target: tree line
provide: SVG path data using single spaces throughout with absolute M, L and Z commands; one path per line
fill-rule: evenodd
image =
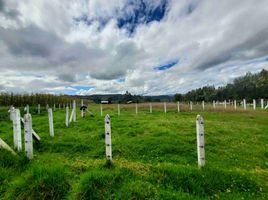
M 185 94 L 178 93 L 174 95 L 174 101 L 209 101 L 218 100 L 222 101 L 227 100 L 236 100 L 234 99 L 240 100 L 245 98 L 247 101 L 251 101 L 254 99 L 262 99 L 260 98 L 268 99 L 268 71 L 264 69 L 260 72 L 255 74 L 249 72 L 244 76 L 234 79 L 233 82 L 221 87 L 207 86 L 190 91 Z
M 0 106 L 8 106 L 12 105 L 18 107 L 24 106 L 28 104 L 30 106 L 37 106 L 37 104 L 40 104 L 42 106 L 46 106 L 48 103 L 51 107 L 51 105 L 56 104 L 64 104 L 71 103 L 72 98 L 70 96 L 64 95 L 60 95 L 58 96 L 50 94 L 41 94 L 35 93 L 37 94 L 22 94 L 4 93 L 0 93 Z

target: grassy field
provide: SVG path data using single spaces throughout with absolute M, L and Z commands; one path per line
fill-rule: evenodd
M 121 115 L 117 115 L 117 105 L 104 105 L 103 113 L 111 115 L 113 152 L 113 166 L 107 165 L 105 158 L 104 133 L 104 116 L 100 116 L 99 105 L 91 105 L 90 109 L 95 115 L 81 118 L 77 109 L 77 122 L 65 128 L 65 110 L 55 110 L 54 115 L 55 138 L 49 136 L 48 118 L 45 110 L 38 116 L 32 107 L 33 128 L 41 137 L 41 144 L 34 144 L 34 160 L 28 161 L 25 157 L 23 152 L 16 156 L 0 149 L 0 199 L 140 199 L 268 199 L 268 111 L 260 111 L 234 112 L 230 109 L 216 112 L 208 111 L 186 111 L 182 106 L 182 112 L 176 113 L 176 105 L 168 104 L 168 112 L 165 114 L 161 105 L 154 105 L 153 114 L 149 113 L 148 105 L 140 105 L 138 116 L 135 112 L 135 105 L 122 106 Z M 197 164 L 195 118 L 198 113 L 205 118 L 206 166 L 199 170 Z M 12 123 L 9 119 L 7 108 L 0 108 L 0 137 L 13 147 Z M 193 108 L 198 109 L 201 105 Z

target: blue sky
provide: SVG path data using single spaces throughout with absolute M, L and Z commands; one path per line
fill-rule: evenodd
M 41 0 L 0 0 L 0 92 L 38 92 L 58 94 L 77 94 L 81 95 L 131 92 L 133 94 L 142 94 L 153 95 L 183 93 L 193 89 L 207 85 L 221 86 L 244 74 L 249 71 L 254 73 L 264 69 L 268 69 L 268 23 L 263 19 L 268 19 L 268 0 L 227 0 L 223 1 L 205 0 L 124 0 L 87 0 L 67 1 L 53 0 L 49 1 Z

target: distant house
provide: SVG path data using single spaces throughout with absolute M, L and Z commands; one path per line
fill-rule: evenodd
M 109 104 L 111 102 L 107 101 L 101 101 L 101 104 Z

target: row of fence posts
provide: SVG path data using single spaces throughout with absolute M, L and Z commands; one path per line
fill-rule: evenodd
M 266 107 L 264 107 L 264 99 L 261 99 L 261 109 L 267 109 L 268 107 L 268 102 Z M 247 110 L 247 104 L 245 99 L 243 99 L 242 104 L 244 110 Z M 120 104 L 117 104 L 117 112 L 119 116 L 121 113 L 121 108 Z M 167 106 L 166 102 L 163 102 L 163 105 L 164 113 L 167 113 Z M 235 99 L 232 103 L 235 111 L 236 109 L 237 111 L 237 102 Z M 253 110 L 256 110 L 256 101 L 257 100 L 253 99 L 252 106 L 253 106 Z M 152 103 L 149 103 L 149 112 L 152 113 L 153 111 L 153 107 Z M 190 100 L 189 105 L 190 111 L 193 111 L 193 102 L 191 101 Z M 103 104 L 100 104 L 100 115 L 103 116 Z M 212 104 L 213 109 L 216 109 L 216 105 L 219 104 L 215 102 L 217 101 L 213 101 Z M 180 103 L 178 100 L 177 105 L 177 112 L 180 112 Z M 224 110 L 225 109 L 227 109 L 227 103 L 226 99 L 223 103 Z M 138 114 L 138 103 L 136 103 L 135 106 L 135 113 Z M 202 106 L 202 110 L 205 110 L 205 101 L 202 101 L 201 106 Z
M 18 151 L 22 151 L 21 126 L 20 120 L 24 123 L 24 129 L 25 151 L 26 155 L 29 159 L 33 159 L 33 143 L 32 145 L 33 135 L 40 142 L 40 138 L 37 134 L 32 128 L 32 118 L 29 112 L 29 105 L 27 105 L 25 109 L 26 113 L 23 119 L 20 116 L 20 110 L 18 109 L 12 108 L 10 112 L 10 117 L 13 122 L 13 132 L 14 148 Z M 197 114 L 196 123 L 197 151 L 198 163 L 199 168 L 205 166 L 205 152 L 204 129 L 204 120 L 202 116 L 198 115 Z M 111 119 L 109 115 L 106 115 L 104 119 L 105 125 L 105 136 L 106 154 L 106 158 L 108 162 L 112 162 L 112 150 L 111 127 Z M 74 99 L 72 106 L 70 105 L 72 108 L 70 119 L 69 118 L 69 109 L 68 104 L 63 106 L 66 110 L 66 114 L 65 123 L 67 128 L 70 122 L 76 122 L 76 103 Z M 49 123 L 49 132 L 51 137 L 54 137 L 53 113 L 51 107 L 50 109 L 47 104 L 48 117 Z M 256 110 L 256 100 L 253 100 L 253 109 Z M 177 111 L 180 112 L 180 102 L 177 102 Z M 247 100 L 243 99 L 243 106 L 246 111 L 246 101 Z M 264 109 L 264 101 L 265 100 L 261 99 L 261 108 Z M 164 102 L 164 111 L 166 114 L 167 110 L 166 102 Z M 136 102 L 135 107 L 136 114 L 138 114 L 138 105 Z M 151 102 L 150 105 L 150 113 L 154 112 L 153 111 L 153 107 Z M 206 102 L 202 101 L 202 107 L 205 111 L 205 103 Z M 233 103 L 235 110 L 237 106 L 235 99 Z M 120 115 L 120 104 L 118 104 L 118 115 Z M 0 145 L 6 145 L 2 139 L 0 141 Z M 213 108 L 216 108 L 216 103 L 217 102 L 213 101 Z M 40 114 L 40 104 L 38 104 L 38 114 Z M 81 116 L 84 117 L 84 112 L 85 111 L 81 110 Z M 224 102 L 224 109 L 227 105 L 226 99 Z M 101 116 L 103 113 L 103 108 L 101 103 Z M 190 102 L 190 110 L 192 110 L 192 102 Z M 83 106 L 83 99 L 81 102 L 81 106 Z M 56 109 L 54 103 L 53 109 Z M 59 109 L 62 107 L 59 103 Z
M 9 111 L 10 113 L 10 120 L 12 121 L 13 125 L 13 137 L 14 149 L 19 152 L 22 150 L 21 121 L 24 125 L 24 137 L 25 153 L 28 159 L 32 159 L 33 157 L 33 137 L 39 143 L 41 139 L 37 133 L 33 130 L 32 125 L 32 117 L 29 111 L 29 105 L 27 105 L 24 109 L 26 113 L 22 119 L 20 115 L 20 110 L 13 107 L 11 107 Z M 46 105 L 46 107 L 48 114 L 49 129 L 49 133 L 51 137 L 54 137 L 54 133 L 53 112 L 51 107 L 50 109 L 48 105 Z M 74 121 L 75 123 L 76 119 L 76 105 L 74 100 L 72 108 L 73 106 L 72 114 L 70 120 L 70 122 Z M 14 154 L 16 154 L 1 138 L 0 141 L 0 147 L 2 147 L 10 151 Z M 66 119 L 65 123 L 68 128 L 68 121 L 69 123 L 68 115 L 69 109 L 68 104 L 63 104 L 63 109 L 65 106 L 66 110 Z M 37 109 L 37 113 L 39 114 L 41 113 L 40 104 L 38 104 Z M 55 103 L 53 107 L 54 112 L 56 110 Z M 59 109 L 61 109 L 61 104 L 59 104 Z

